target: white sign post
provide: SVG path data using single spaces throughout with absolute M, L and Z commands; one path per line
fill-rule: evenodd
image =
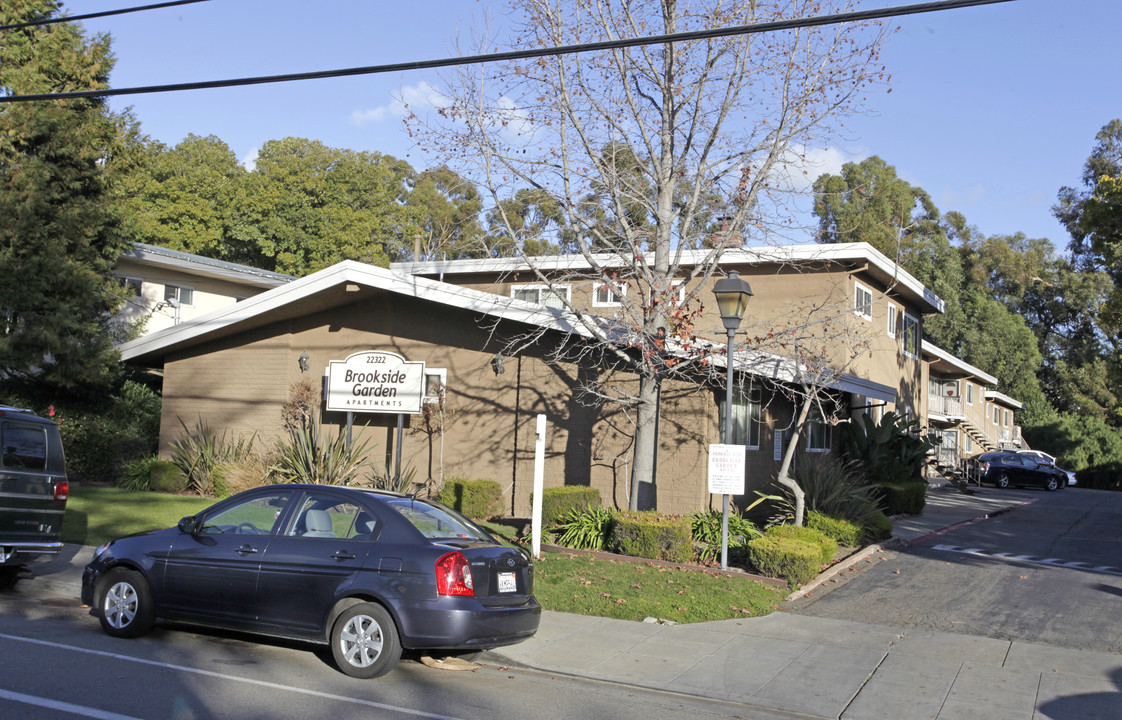
M 353 354 L 342 361 L 331 361 L 327 369 L 328 383 L 326 409 L 332 411 L 363 413 L 399 413 L 416 414 L 421 412 L 424 394 L 425 363 L 420 361 L 407 361 L 398 354 L 381 351 L 366 351 Z
M 743 495 L 745 490 L 746 447 L 742 445 L 710 444 L 708 463 L 708 488 L 710 493 L 724 495 L 722 519 L 722 568 L 727 567 L 728 529 L 728 515 L 729 495 Z
M 535 559 L 540 559 L 541 553 L 542 498 L 544 490 L 544 463 L 546 432 L 546 414 L 537 414 L 536 427 L 537 439 L 535 449 L 535 459 L 533 483 L 532 510 L 532 551 Z

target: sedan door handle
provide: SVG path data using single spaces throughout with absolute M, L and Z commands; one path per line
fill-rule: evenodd
M 236 552 L 241 555 L 254 554 L 258 552 L 257 549 L 247 544 L 236 549 L 235 553 Z
M 332 554 L 331 557 L 337 560 L 350 560 L 355 559 L 356 556 L 344 550 L 340 550 Z

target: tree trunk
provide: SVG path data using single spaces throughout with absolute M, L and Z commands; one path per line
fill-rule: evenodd
M 792 434 L 787 444 L 781 466 L 778 472 L 777 481 L 793 493 L 795 500 L 795 512 L 794 525 L 803 526 L 805 510 L 805 493 L 789 474 L 793 459 L 794 453 L 797 448 L 801 433 L 811 408 L 812 398 L 808 397 L 803 404 L 797 419 L 793 425 Z
M 641 373 L 639 381 L 639 402 L 636 413 L 634 451 L 629 502 L 629 510 L 655 509 L 655 463 L 658 441 L 657 435 L 658 401 L 658 378 Z M 647 497 L 640 498 L 648 490 Z

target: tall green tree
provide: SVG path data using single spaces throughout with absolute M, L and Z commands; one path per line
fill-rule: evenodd
M 64 387 L 103 385 L 115 375 L 117 357 L 106 320 L 118 304 L 109 274 L 125 244 L 114 205 L 109 200 L 112 181 L 128 163 L 130 140 L 135 139 L 135 127 L 128 116 L 111 114 L 102 99 L 0 103 L 0 273 L 6 280 L 0 284 L 0 373 L 10 379 L 22 378 Z M 77 25 L 63 23 L 6 30 L 0 33 L 0 96 L 104 89 L 113 63 L 108 36 L 87 37 Z M 9 24 L 59 17 L 61 5 L 53 0 L 5 0 L 0 6 L 0 23 Z
M 405 162 L 377 153 L 331 148 L 318 141 L 292 137 L 265 143 L 258 154 L 255 172 L 251 172 L 245 214 L 258 227 L 260 254 L 272 262 L 267 269 L 303 276 L 348 258 L 387 267 L 391 256 L 404 254 L 419 226 L 407 212 L 408 182 L 414 170 Z

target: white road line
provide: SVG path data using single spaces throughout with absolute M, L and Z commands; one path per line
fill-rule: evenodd
M 932 546 L 932 549 L 937 550 L 1000 560 L 1008 560 L 1054 566 L 1065 567 L 1103 574 L 1122 576 L 1122 570 L 1112 566 L 1106 566 L 1088 567 L 1085 562 L 1077 561 L 1065 561 L 1060 558 L 1039 558 L 1028 554 L 1012 555 L 1007 552 L 997 552 L 987 553 L 978 548 L 965 548 L 953 545 L 940 544 Z
M 140 720 L 131 716 L 102 711 L 91 707 L 83 706 L 0 689 L 0 699 L 3 699 L 64 712 L 96 720 Z
M 455 717 L 372 701 L 338 695 L 263 681 L 244 678 L 217 672 L 128 656 L 120 654 L 94 650 L 47 641 L 4 634 L 0 633 L 0 639 L 9 640 L 114 659 L 216 678 L 281 691 L 294 693 L 385 710 L 435 720 L 463 720 Z M 127 716 L 115 715 L 104 715 L 109 720 L 122 720 Z

